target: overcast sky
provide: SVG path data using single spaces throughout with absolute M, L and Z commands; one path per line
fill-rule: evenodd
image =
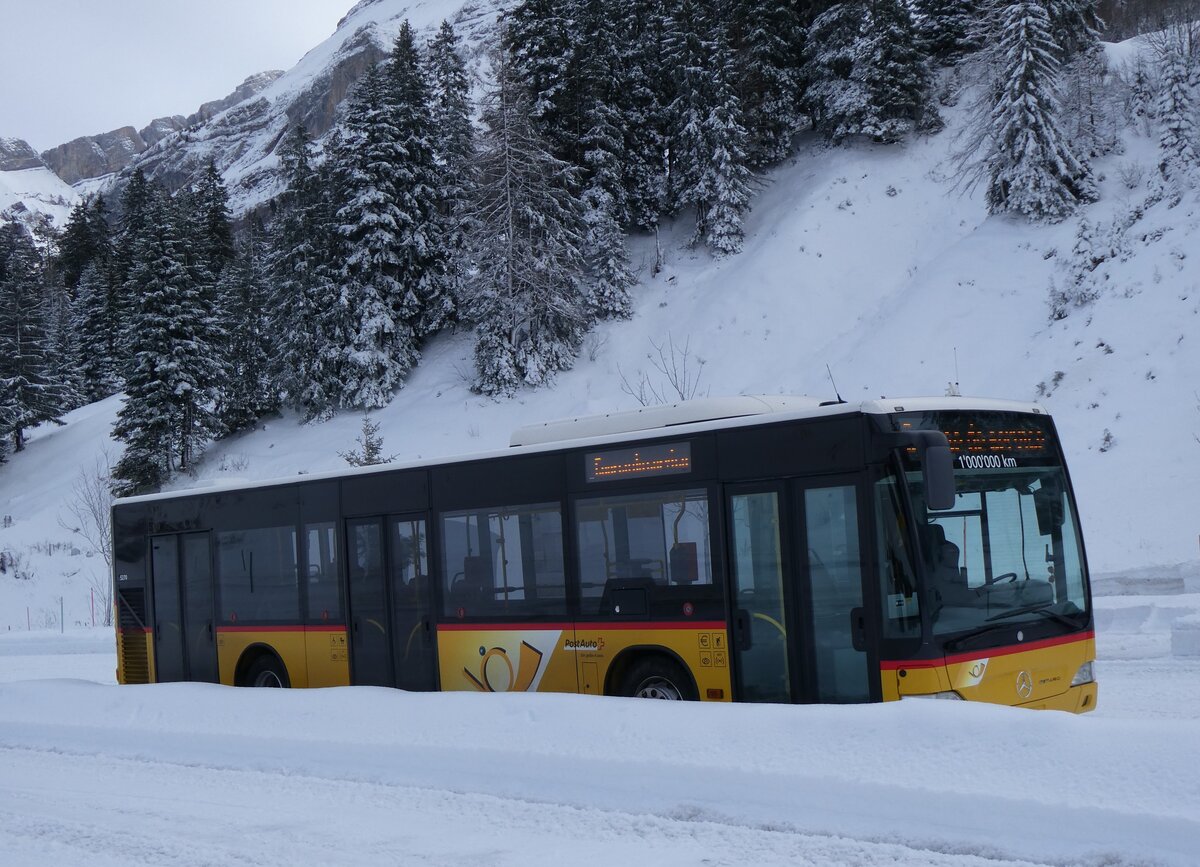
M 0 0 L 0 137 L 23 138 L 40 152 L 75 138 L 131 125 L 139 129 L 158 116 L 193 113 L 203 102 L 224 97 L 251 74 L 270 69 L 288 69 L 330 34 L 356 0 Z

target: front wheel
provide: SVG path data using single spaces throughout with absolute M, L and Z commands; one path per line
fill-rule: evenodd
M 622 694 L 631 697 L 671 700 L 696 700 L 690 678 L 681 666 L 669 660 L 660 658 L 652 658 L 641 661 L 633 666 L 623 680 Z
M 245 686 L 256 687 L 279 688 L 290 688 L 290 682 L 286 669 L 278 658 L 271 656 L 261 656 L 248 668 L 243 682 Z

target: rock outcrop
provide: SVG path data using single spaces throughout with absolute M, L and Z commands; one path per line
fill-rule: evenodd
M 31 168 L 43 167 L 44 163 L 38 154 L 28 143 L 21 139 L 0 137 L 0 171 L 18 171 Z

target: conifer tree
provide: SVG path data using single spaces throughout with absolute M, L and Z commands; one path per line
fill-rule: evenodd
M 132 260 L 129 280 L 139 301 L 130 330 L 130 347 L 135 357 L 124 388 L 127 398 L 114 426 L 114 436 L 125 443 L 125 450 L 113 473 L 116 494 L 126 495 L 156 490 L 177 470 L 190 470 L 203 442 L 220 431 L 213 411 L 223 367 L 215 356 L 222 336 L 204 280 L 207 275 L 189 256 L 185 234 L 189 220 L 170 199 L 158 195 L 147 210 L 148 226 Z
M 334 159 L 333 180 L 335 184 L 337 267 L 334 277 L 339 292 L 331 322 L 330 341 L 338 352 L 337 385 L 341 407 L 367 409 L 385 406 L 418 360 L 417 327 L 421 309 L 415 286 L 405 280 L 409 263 L 401 249 L 400 227 L 409 224 L 409 216 L 400 210 L 394 181 L 396 169 L 405 159 L 386 77 L 377 67 L 367 72 L 354 94 Z
M 465 275 L 468 269 L 467 246 L 469 215 L 474 186 L 474 135 L 471 118 L 470 83 L 460 50 L 458 37 L 449 22 L 443 21 L 439 31 L 429 44 L 427 52 L 427 77 L 430 84 L 430 113 L 435 161 L 438 168 L 438 209 L 443 228 L 441 242 L 447 257 L 447 298 L 453 301 L 453 308 L 442 310 L 442 327 L 456 325 Z M 432 323 L 427 319 L 424 330 L 430 331 Z
M 214 161 L 210 159 L 201 178 L 192 192 L 191 210 L 195 229 L 193 244 L 201 264 L 207 269 L 213 280 L 219 278 L 224 268 L 235 256 L 235 247 L 227 194 L 223 179 Z
M 1197 133 L 1193 92 L 1184 45 L 1168 44 L 1163 54 L 1163 70 L 1157 108 L 1157 114 L 1160 126 L 1159 142 L 1160 158 L 1159 169 L 1164 178 L 1178 182 L 1187 182 L 1194 178 L 1197 165 L 1195 145 Z
M 459 292 L 447 242 L 452 226 L 451 220 L 443 218 L 441 185 L 443 174 L 438 163 L 437 138 L 433 125 L 430 89 L 411 26 L 405 19 L 396 38 L 387 68 L 388 82 L 387 104 L 392 116 L 391 122 L 396 132 L 400 158 L 393 167 L 393 184 L 396 212 L 400 220 L 396 227 L 397 281 L 401 290 L 416 299 L 415 340 L 453 325 L 457 318 L 456 308 Z M 410 305 L 406 302 L 395 312 L 402 318 Z
M 111 252 L 105 205 L 103 196 L 84 197 L 73 208 L 58 244 L 57 266 L 67 289 L 74 290 L 85 268 L 94 261 L 107 262 Z
M 867 18 L 865 5 L 857 0 L 834 4 L 818 15 L 810 25 L 806 36 L 803 103 L 815 129 L 822 132 L 835 142 L 858 133 L 869 120 L 871 96 L 863 79 L 861 62 L 863 37 Z
M 217 287 L 224 332 L 227 359 L 216 412 L 220 433 L 224 435 L 252 428 L 259 418 L 279 412 L 281 404 L 279 391 L 272 373 L 277 333 L 272 327 L 269 298 L 269 275 L 262 227 L 252 222 L 239 255 L 225 265 Z
M 501 41 L 509 56 L 511 74 L 528 95 L 530 116 L 533 127 L 549 144 L 553 154 L 576 165 L 581 162 L 578 144 L 579 89 L 582 82 L 576 68 L 579 34 L 576 24 L 579 0 L 520 0 L 507 15 Z
M 288 133 L 281 148 L 281 161 L 287 186 L 279 201 L 280 215 L 273 228 L 272 249 L 273 304 L 277 349 L 272 375 L 290 402 L 309 419 L 327 417 L 339 403 L 336 379 L 338 351 L 331 343 L 331 321 L 336 311 L 337 289 L 332 281 L 333 207 L 325 191 L 331 187 L 328 168 L 317 169 L 312 162 L 312 143 L 305 128 L 298 124 Z
M 741 106 L 733 87 L 734 58 L 727 42 L 724 23 L 697 1 L 680 0 L 667 39 L 670 62 L 681 72 L 678 94 L 671 108 L 673 122 L 672 159 L 675 180 L 674 199 L 678 205 L 693 205 L 696 210 L 696 225 L 692 243 L 703 242 L 720 256 L 741 251 L 744 215 L 749 209 L 749 171 L 746 165 L 746 133 L 740 122 Z
M 472 245 L 478 267 L 471 280 L 472 298 L 470 317 L 476 326 L 474 390 L 490 395 L 511 394 L 523 385 L 538 386 L 572 365 L 588 323 L 583 300 L 582 215 L 575 195 L 576 169 L 551 155 L 548 144 L 535 132 L 529 115 L 530 107 L 502 52 L 492 58 L 496 82 L 485 98 L 478 160 L 479 178 Z
M 46 287 L 43 282 L 41 257 L 23 226 L 15 223 L 0 227 L 0 392 L 6 396 L 3 405 L 4 427 L 0 429 L 0 438 L 7 438 L 14 453 L 24 450 L 27 430 L 43 422 L 61 423 L 59 417 L 65 403 L 62 383 L 54 379 L 51 347 L 47 331 L 48 303 Z
M 933 59 L 942 64 L 949 65 L 978 48 L 976 37 L 976 5 L 968 0 L 914 0 L 913 7 L 918 16 L 917 31 L 925 52 Z
M 733 4 L 733 46 L 739 55 L 738 95 L 743 111 L 742 122 L 747 132 L 749 165 L 759 167 L 778 162 L 790 154 L 792 137 L 798 125 L 799 74 L 802 57 L 803 36 L 799 6 L 790 0 L 747 0 Z
M 118 391 L 121 385 L 120 366 L 118 360 L 120 323 L 115 294 L 107 272 L 95 262 L 90 262 L 84 269 L 75 288 L 76 295 L 73 307 L 73 330 L 77 339 L 75 356 L 81 391 L 87 401 L 97 401 Z
M 1017 0 L 1004 9 L 997 46 L 999 78 L 993 90 L 988 149 L 984 159 L 989 180 L 987 201 L 992 212 L 1018 212 L 1032 219 L 1061 220 L 1071 213 L 1077 204 L 1095 197 L 1087 166 L 1072 152 L 1058 125 L 1059 106 L 1055 91 L 1059 67 L 1059 52 L 1050 31 L 1050 18 L 1039 0 Z
M 630 0 L 616 6 L 620 16 L 615 28 L 621 49 L 620 126 L 623 133 L 624 166 L 621 173 L 624 185 L 624 211 L 630 224 L 643 229 L 655 229 L 667 204 L 666 168 L 670 127 L 668 107 L 674 102 L 677 81 L 669 65 L 663 62 L 666 15 L 663 4 L 655 0 Z
M 887 143 L 896 142 L 919 124 L 938 124 L 928 113 L 933 109 L 926 105 L 925 95 L 930 83 L 926 58 L 920 47 L 912 17 L 905 0 L 873 0 L 861 49 L 862 76 L 869 98 L 870 110 L 861 131 L 875 140 Z

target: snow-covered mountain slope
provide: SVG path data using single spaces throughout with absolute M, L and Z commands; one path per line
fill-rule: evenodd
M 12 222 L 22 222 L 32 230 L 47 221 L 58 227 L 65 225 L 70 210 L 78 196 L 78 192 L 43 164 L 10 171 L 0 171 L 0 225 Z
M 224 174 L 234 214 L 243 213 L 279 193 L 277 147 L 290 126 L 301 122 L 316 139 L 322 139 L 331 126 L 346 95 L 365 70 L 389 51 L 403 21 L 407 19 L 423 40 L 444 20 L 451 20 L 463 42 L 468 68 L 477 69 L 482 61 L 483 45 L 490 37 L 498 10 L 506 4 L 505 0 L 484 0 L 464 3 L 458 0 L 362 0 L 346 14 L 333 34 L 255 96 L 214 115 L 207 122 L 164 137 L 131 164 L 173 189 L 193 180 L 212 159 Z
M 664 267 L 654 274 L 655 239 L 634 237 L 631 257 L 640 270 L 633 321 L 603 324 L 589 339 L 575 369 L 560 376 L 553 387 L 497 402 L 470 394 L 471 334 L 443 336 L 426 347 L 421 364 L 390 406 L 377 413 L 387 453 L 408 460 L 505 447 L 511 430 L 532 421 L 632 407 L 638 384 L 666 385 L 649 356 L 671 341 L 699 376 L 699 394 L 804 393 L 832 397 L 826 364 L 846 399 L 941 393 L 955 380 L 964 393 L 1040 401 L 1056 416 L 1072 468 L 1091 563 L 1098 572 L 1196 560 L 1200 522 L 1194 509 L 1200 484 L 1200 396 L 1200 262 L 1193 254 L 1200 236 L 1200 209 L 1193 191 L 1176 202 L 1152 194 L 1155 158 L 1152 142 L 1131 132 L 1123 153 L 1097 162 L 1103 198 L 1063 224 L 1047 226 L 987 216 L 981 198 L 952 188 L 950 158 L 961 116 L 951 111 L 947 132 L 903 145 L 830 148 L 815 140 L 802 142 L 794 159 L 768 174 L 749 218 L 744 253 L 720 261 L 684 245 L 692 227 L 686 214 L 659 234 Z M 44 427 L 0 472 L 0 516 L 13 515 L 14 526 L 0 529 L 0 548 L 21 552 L 43 582 L 14 596 L 10 582 L 0 582 L 0 619 L 24 621 L 24 604 L 56 609 L 58 575 L 80 570 L 71 583 L 73 598 L 87 600 L 86 559 L 40 553 L 30 546 L 71 537 L 57 523 L 80 467 L 92 465 L 107 436 L 119 404 L 113 399 L 73 413 L 64 428 Z M 267 422 L 260 430 L 212 446 L 195 482 L 281 477 L 345 467 L 337 452 L 353 447 L 361 419 L 347 414 L 323 424 L 301 426 L 293 416 Z M 1050 290 L 1072 279 L 1076 231 L 1084 220 L 1113 252 L 1085 275 L 1096 299 L 1051 321 Z M 396 5 L 381 1 L 359 8 L 359 15 Z

